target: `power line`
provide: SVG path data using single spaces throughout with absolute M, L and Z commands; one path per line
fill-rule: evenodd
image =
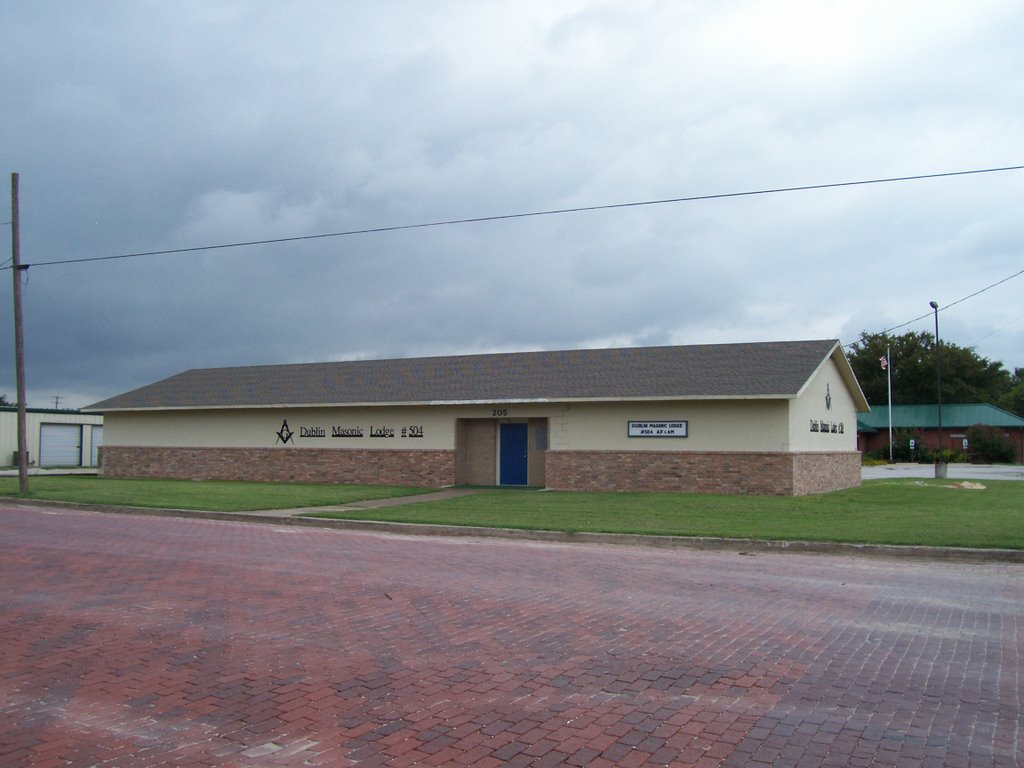
M 163 255 L 171 255 L 234 248 L 381 233 L 446 226 L 578 213 L 743 197 L 912 181 L 1023 170 L 1024 165 L 936 173 L 767 189 L 598 205 L 445 220 L 421 223 L 407 224 L 298 236 L 139 252 L 38 262 L 26 266 L 61 265 Z
M 1012 279 L 1024 274 L 1024 270 L 1019 271 L 968 295 L 954 301 L 937 309 L 940 313 L 979 295 Z M 893 326 L 882 331 L 877 335 L 886 335 L 893 331 L 907 326 L 926 318 L 930 318 L 934 315 L 931 311 L 926 313 L 898 325 Z M 844 348 L 850 348 L 859 342 L 860 340 L 844 345 Z
M 982 289 L 949 304 L 940 309 L 944 310 L 961 303 L 999 285 L 1019 276 L 1024 273 L 1023 269 Z
M 967 348 L 972 348 L 977 346 L 977 344 L 998 332 L 1024 319 L 1024 315 L 1022 315 L 997 328 L 978 339 Z

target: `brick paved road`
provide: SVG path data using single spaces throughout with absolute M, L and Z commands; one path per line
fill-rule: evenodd
M 623 547 L 401 537 L 227 522 L 9 509 L 0 511 L 0 763 L 4 766 L 381 766 L 901 765 L 1008 766 L 1022 763 L 1024 567 L 910 562 L 835 557 L 648 550 Z

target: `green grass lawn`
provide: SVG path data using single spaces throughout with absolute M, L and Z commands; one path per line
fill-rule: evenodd
M 956 488 L 952 482 L 907 479 L 867 481 L 860 487 L 827 494 L 798 497 L 758 497 L 691 494 L 612 494 L 557 492 L 514 493 L 495 491 L 443 501 L 411 504 L 387 509 L 323 514 L 328 517 L 512 528 L 742 538 L 1024 549 L 1024 483 L 1009 481 L 984 482 L 984 491 Z
M 1012 481 L 985 481 L 983 490 L 964 489 L 953 481 L 900 479 L 866 481 L 862 486 L 828 494 L 798 497 L 762 497 L 661 493 L 655 494 L 485 490 L 480 493 L 441 501 L 415 503 L 383 509 L 324 513 L 326 517 L 579 532 L 583 531 L 742 538 L 1024 549 L 1024 483 Z M 340 505 L 355 501 L 422 493 L 433 489 L 398 487 L 114 479 L 68 476 L 31 478 L 29 498 L 130 506 L 231 511 Z M 0 495 L 18 497 L 18 478 L 0 478 Z
M 237 511 L 339 505 L 355 501 L 400 496 L 428 492 L 432 489 L 406 487 L 284 483 L 263 483 L 103 478 L 91 476 L 30 477 L 28 498 L 95 504 L 216 511 Z M 0 478 L 0 496 L 18 496 L 18 478 Z

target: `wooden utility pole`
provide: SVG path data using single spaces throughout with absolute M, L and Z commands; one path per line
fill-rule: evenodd
M 28 268 L 20 264 L 20 245 L 18 173 L 11 173 L 11 197 L 12 267 L 14 302 L 15 357 L 17 388 L 17 411 L 19 485 L 21 494 L 28 493 L 28 466 L 25 378 L 23 326 L 22 297 L 22 271 Z

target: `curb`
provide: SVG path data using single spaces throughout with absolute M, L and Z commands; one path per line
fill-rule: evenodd
M 973 563 L 999 563 L 1024 564 L 1024 550 L 992 549 L 774 540 L 583 532 L 572 532 L 351 520 L 304 517 L 293 514 L 248 512 L 215 512 L 183 509 L 147 508 L 27 499 L 11 499 L 11 505 L 17 507 L 56 508 L 110 514 L 123 514 L 255 523 L 388 534 L 464 538 L 496 538 L 509 540 L 572 544 L 594 544 L 705 551 L 736 551 L 743 556 L 761 553 L 783 553 L 852 556 Z

